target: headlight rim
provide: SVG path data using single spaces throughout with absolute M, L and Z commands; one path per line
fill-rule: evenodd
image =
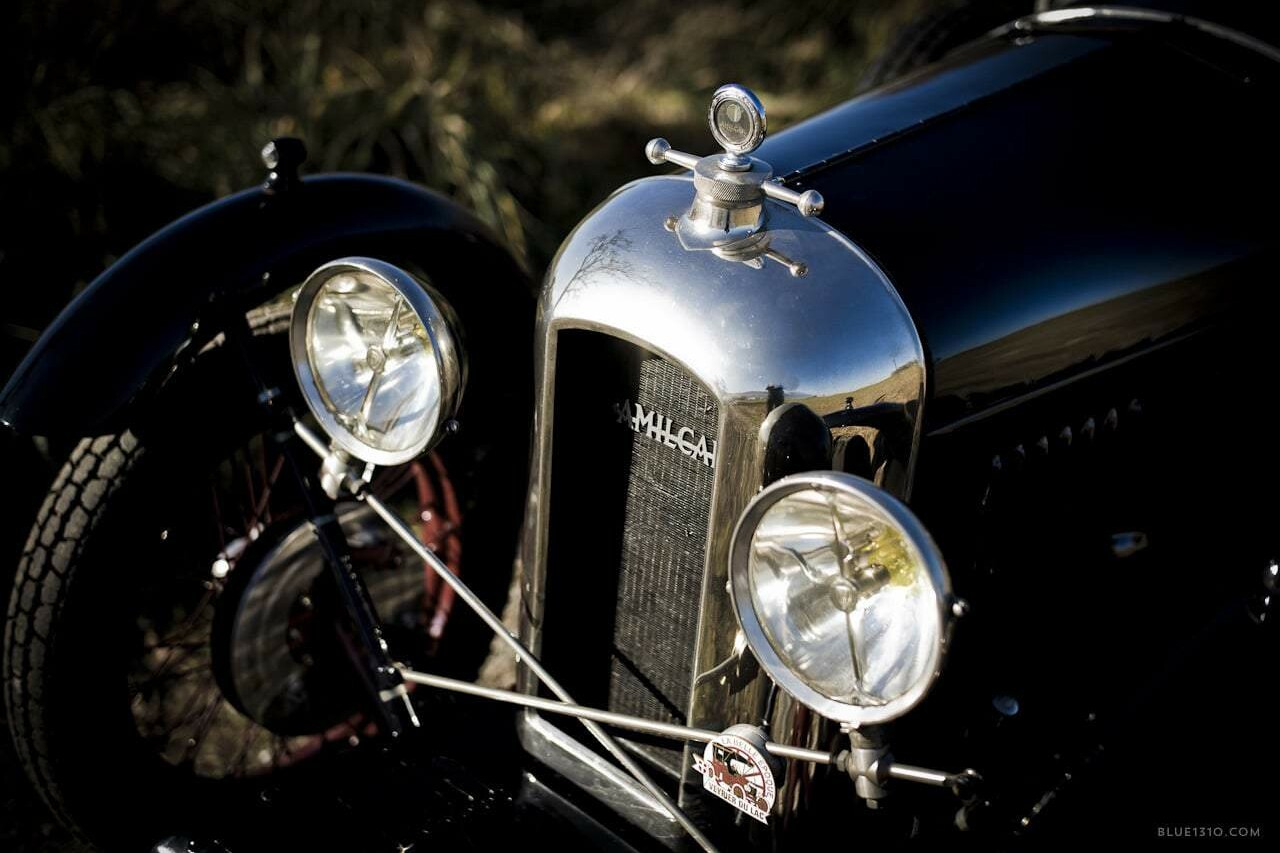
M 389 466 L 402 464 L 422 454 L 441 438 L 446 424 L 456 416 L 466 382 L 467 368 L 456 319 L 449 305 L 428 281 L 388 262 L 361 256 L 348 256 L 325 263 L 312 272 L 298 290 L 290 319 L 289 346 L 293 370 L 309 410 L 336 448 L 366 463 Z M 394 451 L 382 450 L 359 441 L 323 403 L 324 393 L 320 387 L 308 351 L 312 308 L 325 283 L 344 273 L 366 274 L 383 280 L 398 292 L 420 319 L 427 333 L 440 384 L 440 406 L 436 423 L 409 447 Z
M 929 692 L 942 669 L 953 623 L 951 607 L 953 598 L 949 576 L 939 550 L 928 532 L 911 511 L 897 498 L 864 478 L 838 471 L 820 470 L 789 475 L 771 484 L 755 496 L 741 515 L 733 531 L 729 555 L 729 590 L 733 610 L 749 647 L 763 669 L 776 684 L 799 702 L 822 716 L 840 723 L 856 726 L 884 723 L 902 716 L 917 706 Z M 807 489 L 851 491 L 883 511 L 899 526 L 919 553 L 931 580 L 940 627 L 938 641 L 932 650 L 926 675 L 905 693 L 882 705 L 864 706 L 834 700 L 809 685 L 782 658 L 774 648 L 756 612 L 751 598 L 748 562 L 754 533 L 765 513 L 785 497 Z

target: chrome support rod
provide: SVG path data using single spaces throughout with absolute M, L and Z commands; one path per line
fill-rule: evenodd
M 802 215 L 806 217 L 820 215 L 824 207 L 824 199 L 817 191 L 811 190 L 803 192 L 798 192 L 773 181 L 767 181 L 761 186 L 766 195 L 776 200 L 796 206 Z
M 295 420 L 294 425 L 295 432 L 308 447 L 322 459 L 326 458 L 330 452 L 328 445 L 315 433 L 299 421 Z
M 373 509 L 390 527 L 490 628 L 545 685 L 564 703 L 575 704 L 570 694 L 561 686 L 532 653 L 502 622 L 498 616 L 420 540 L 406 523 L 375 496 L 368 492 L 365 481 L 350 475 L 343 481 L 346 488 Z M 701 848 L 709 853 L 717 853 L 715 846 L 682 810 L 657 785 L 626 750 L 596 722 L 583 719 L 583 725 L 596 739 L 673 819 L 680 825 Z M 328 457 L 329 449 L 315 433 L 299 421 L 295 421 L 295 431 L 303 441 L 323 459 Z
M 707 743 L 719 736 L 719 732 L 654 721 L 629 715 L 582 706 L 508 690 L 483 686 L 468 682 L 402 668 L 401 675 L 408 682 L 536 709 L 542 711 L 570 716 L 656 736 L 688 741 Z M 822 764 L 833 763 L 833 756 L 827 752 L 770 742 L 766 744 L 767 751 L 774 756 Z
M 888 778 L 903 781 L 908 781 L 940 787 L 944 787 L 952 783 L 955 778 L 955 774 L 902 764 L 890 761 L 887 771 Z
M 401 677 L 407 682 L 567 716 L 626 729 L 654 736 L 703 743 L 711 742 L 720 732 L 666 723 L 498 688 L 488 687 L 466 681 L 400 668 Z M 880 760 L 874 772 L 885 778 L 940 787 L 951 785 L 960 775 L 899 763 L 887 757 Z M 767 752 L 780 758 L 804 761 L 822 765 L 836 764 L 847 771 L 848 752 L 835 754 L 797 746 L 769 742 L 764 745 Z

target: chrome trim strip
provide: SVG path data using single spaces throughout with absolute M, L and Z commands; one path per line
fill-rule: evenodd
M 601 756 L 564 732 L 533 710 L 527 710 L 517 715 L 517 732 L 521 744 L 527 752 L 665 846 L 676 849 L 683 840 L 684 832 L 649 795 L 630 778 Z
M 1216 38 L 1230 42 L 1259 54 L 1273 61 L 1280 62 L 1280 48 L 1246 33 L 1193 16 L 1136 7 L 1118 6 L 1085 6 L 1034 13 L 996 30 L 993 34 L 1002 34 L 1010 29 L 1025 30 L 1041 27 L 1046 28 L 1088 20 L 1109 20 L 1144 23 L 1173 24 L 1183 24 Z

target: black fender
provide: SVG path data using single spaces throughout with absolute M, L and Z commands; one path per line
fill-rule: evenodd
M 529 347 L 519 348 L 525 338 L 531 339 L 535 293 L 531 280 L 511 255 L 474 216 L 441 195 L 398 179 L 358 174 L 328 174 L 307 178 L 278 194 L 269 194 L 261 188 L 246 190 L 207 205 L 166 226 L 126 254 L 69 303 L 30 350 L 0 394 L 0 423 L 17 434 L 62 440 L 119 430 L 179 361 L 181 354 L 215 334 L 219 313 L 240 303 L 246 306 L 300 282 L 319 264 L 345 255 L 370 255 L 423 272 L 460 314 L 472 358 L 517 352 L 527 371 Z
M 194 359 L 241 312 L 301 283 L 310 272 L 327 261 L 350 255 L 374 256 L 426 277 L 457 313 L 470 370 L 460 412 L 462 443 L 450 442 L 444 451 L 473 454 L 477 462 L 467 486 L 472 495 L 483 494 L 483 515 L 467 545 L 469 559 L 479 566 L 509 566 L 522 513 L 532 412 L 535 288 L 526 272 L 478 219 L 443 196 L 399 180 L 367 175 L 331 174 L 308 178 L 271 193 L 255 188 L 218 200 L 168 225 L 123 256 L 65 308 L 28 353 L 0 394 L 0 460 L 5 466 L 9 497 L 0 516 L 0 607 L 7 598 L 12 574 L 37 509 L 67 454 L 80 439 L 146 425 L 165 430 L 153 417 L 181 424 L 193 396 L 216 395 L 228 417 L 265 416 L 234 347 L 221 348 L 214 359 Z M 282 334 L 256 337 L 249 352 L 280 386 L 294 382 Z M 506 585 L 504 574 L 482 571 L 473 583 Z M 225 386 L 246 392 L 228 400 Z

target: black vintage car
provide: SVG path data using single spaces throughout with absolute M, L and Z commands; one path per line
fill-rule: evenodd
M 74 448 L 39 509 L 20 561 L 5 626 L 5 700 L 19 755 L 50 807 L 88 839 L 121 850 L 184 829 L 216 834 L 237 802 L 324 802 L 318 767 L 360 768 L 370 781 L 411 765 L 431 791 L 460 790 L 470 817 L 540 811 L 599 846 L 791 849 L 835 839 L 990 843 L 1000 837 L 1264 838 L 1274 784 L 1274 633 L 1268 620 L 1277 583 L 1270 291 L 1277 269 L 1279 51 L 1265 10 L 1154 2 L 1132 7 L 1044 4 L 989 31 L 979 3 L 915 33 L 882 74 L 922 66 L 767 140 L 765 107 L 742 85 L 720 87 L 707 117 L 721 151 L 701 158 L 650 140 L 648 158 L 680 169 L 623 186 L 569 234 L 536 295 L 513 261 L 471 217 L 426 190 L 361 175 L 296 178 L 301 149 L 289 139 L 267 147 L 268 183 L 200 210 L 152 237 L 105 273 L 45 333 L 0 396 L 10 448 L 35 437 Z M 491 630 L 519 660 L 517 688 L 477 676 Z M 474 711 L 460 693 L 518 708 L 514 718 Z M 457 740 L 486 741 L 491 748 L 450 759 Z M 381 842 L 388 826 L 375 801 L 364 806 Z M 103 785 L 110 767 L 126 768 L 128 785 Z

